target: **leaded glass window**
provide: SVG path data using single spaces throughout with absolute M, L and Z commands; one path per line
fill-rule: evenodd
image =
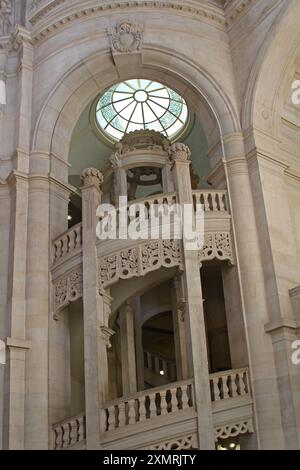
M 188 110 L 185 100 L 177 93 L 173 90 L 157 82 L 143 79 L 132 79 L 115 85 L 105 92 L 100 98 L 96 107 L 96 116 L 98 124 L 103 132 L 111 138 L 116 141 L 120 140 L 124 134 L 135 130 L 146 129 L 159 131 L 172 140 L 180 133 L 184 130 L 188 120 Z

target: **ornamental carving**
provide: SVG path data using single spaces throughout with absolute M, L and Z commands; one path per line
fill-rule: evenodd
M 197 439 L 196 435 L 191 435 L 187 436 L 155 444 L 146 449 L 147 450 L 189 450 L 198 449 L 198 446 Z
M 109 28 L 107 32 L 111 39 L 112 53 L 127 53 L 140 52 L 142 47 L 142 40 L 143 26 L 130 21 L 131 20 L 122 20 L 113 28 Z
M 183 143 L 178 142 L 171 145 L 168 150 L 169 155 L 171 160 L 175 162 L 179 161 L 180 162 L 186 162 L 190 161 L 191 153 L 191 152 L 188 146 Z
M 84 170 L 83 171 L 81 175 L 81 180 L 84 187 L 87 187 L 91 185 L 95 186 L 99 189 L 101 188 L 100 187 L 103 182 L 103 175 L 100 171 L 95 168 L 88 168 Z
M 141 244 L 137 247 L 119 251 L 111 255 L 99 258 L 99 272 L 100 284 L 102 288 L 106 287 L 115 283 L 120 279 L 127 279 L 146 275 L 148 273 L 163 267 L 175 267 L 179 266 L 182 270 L 182 246 L 180 240 L 160 240 L 151 241 Z
M 215 431 L 215 440 L 217 441 L 220 439 L 227 439 L 230 437 L 235 437 L 239 435 L 240 434 L 252 433 L 254 432 L 252 419 L 248 419 L 237 423 L 226 425 L 221 426 L 216 428 Z
M 199 256 L 200 262 L 216 258 L 220 260 L 229 260 L 233 265 L 233 255 L 231 241 L 230 232 L 211 232 L 205 233 L 204 240 L 204 244 L 202 248 L 199 252 Z
M 143 149 L 144 150 L 151 150 L 161 152 L 167 152 L 171 145 L 171 143 L 164 135 L 159 132 L 151 130 L 137 130 L 125 134 L 121 140 L 115 144 L 115 153 L 111 160 L 111 162 L 113 165 L 117 163 L 120 158 L 124 155 L 132 151 Z
M 0 0 L 0 35 L 9 35 L 10 33 L 11 28 L 12 24 L 11 22 L 12 10 L 12 0 Z
M 82 297 L 83 287 L 82 268 L 78 268 L 64 277 L 60 279 L 55 282 L 53 287 L 54 291 L 54 319 L 57 320 L 59 319 L 59 312 L 70 304 L 70 302 L 73 302 Z

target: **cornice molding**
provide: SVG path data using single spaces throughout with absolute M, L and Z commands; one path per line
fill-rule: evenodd
M 197 0 L 187 0 L 183 1 L 171 0 L 149 0 L 111 1 L 95 2 L 96 1 L 85 2 L 83 7 L 81 2 L 76 5 L 72 5 L 67 9 L 68 0 L 54 0 L 43 5 L 41 1 L 37 3 L 37 7 L 29 11 L 28 18 L 28 22 L 33 26 L 32 33 L 32 38 L 35 43 L 48 36 L 53 32 L 63 28 L 67 24 L 82 18 L 86 18 L 100 13 L 98 12 L 126 12 L 126 10 L 134 9 L 135 11 L 154 9 L 170 11 L 175 11 L 184 15 L 191 15 L 194 19 L 204 20 L 212 23 L 226 32 L 228 27 L 252 4 L 253 0 L 242 0 L 228 1 L 224 4 L 215 2 L 205 2 Z M 50 15 L 51 11 L 57 8 L 57 14 Z M 41 2 L 40 8 L 38 5 Z

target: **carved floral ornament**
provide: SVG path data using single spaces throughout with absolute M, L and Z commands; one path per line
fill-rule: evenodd
M 103 174 L 98 170 L 94 168 L 88 168 L 84 170 L 83 171 L 81 175 L 81 180 L 84 187 L 87 187 L 92 185 L 98 187 L 96 188 L 100 189 L 100 187 L 103 182 Z
M 116 26 L 112 28 L 108 28 L 107 32 L 111 39 L 112 53 L 127 53 L 140 52 L 142 47 L 142 41 L 143 25 L 137 24 L 131 21 L 126 19 L 119 22 Z

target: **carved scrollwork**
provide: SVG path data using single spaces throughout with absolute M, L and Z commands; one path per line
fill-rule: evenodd
M 240 434 L 252 433 L 254 432 L 252 419 L 248 419 L 237 423 L 226 425 L 221 426 L 216 428 L 215 431 L 215 440 L 218 441 L 218 439 L 226 439 L 230 437 L 235 437 L 239 435 Z
M 100 287 L 106 287 L 111 285 L 121 279 L 127 279 L 145 275 L 149 272 L 153 271 L 162 267 L 171 267 L 178 266 L 182 268 L 182 246 L 180 240 L 160 240 L 143 243 L 137 247 L 123 250 L 115 254 L 99 258 L 99 269 Z
M 231 241 L 231 237 L 229 232 L 208 232 L 210 233 L 205 233 L 204 244 L 202 248 L 199 252 L 199 258 L 200 262 L 207 260 L 210 260 L 215 258 L 221 260 L 229 260 L 233 265 L 233 255 Z
M 62 309 L 68 306 L 70 302 L 73 302 L 82 297 L 83 287 L 82 268 L 78 268 L 64 277 L 58 280 L 54 284 L 54 319 L 57 320 L 59 319 L 59 314 Z

